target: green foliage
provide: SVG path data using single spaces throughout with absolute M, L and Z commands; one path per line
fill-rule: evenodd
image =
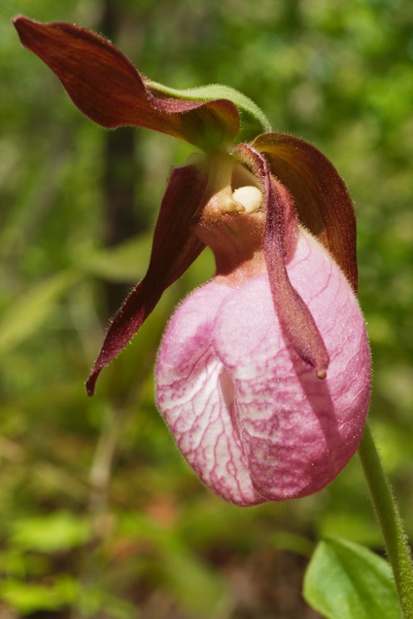
M 328 619 L 368 619 L 373 616 L 383 619 L 402 619 L 395 585 L 390 567 L 386 561 L 365 548 L 341 539 L 322 540 L 318 545 L 311 560 L 304 582 L 304 594 L 308 602 Z
M 75 283 L 79 277 L 72 273 L 62 273 L 51 277 L 49 279 L 31 287 L 29 291 L 10 304 L 0 319 L 0 354 L 6 354 L 15 346 L 29 337 L 44 323 L 59 299 L 67 289 Z
M 24 551 L 34 551 L 44 553 L 52 553 L 58 551 L 63 551 L 71 549 L 79 545 L 85 544 L 89 540 L 91 535 L 90 524 L 86 519 L 77 517 L 69 512 L 58 511 L 50 515 L 46 515 L 22 518 L 13 522 L 11 527 L 10 536 L 10 541 L 13 546 Z
M 224 604 L 228 604 L 228 593 L 218 575 L 205 565 L 201 564 L 189 549 L 177 531 L 173 529 L 166 529 L 144 516 L 135 515 L 132 520 L 127 514 L 122 520 L 122 529 L 130 537 L 153 544 L 162 554 L 162 562 L 156 566 L 157 578 L 166 583 L 183 608 L 195 616 L 200 618 L 213 616 L 217 609 Z
M 16 610 L 20 616 L 28 615 L 39 610 L 56 611 L 66 605 L 73 603 L 75 596 L 75 582 L 69 578 L 62 577 L 57 579 L 52 585 L 46 586 L 38 584 L 23 583 L 17 580 L 15 581 L 11 579 L 2 585 L 0 585 L 0 594 L 3 600 Z
M 148 264 L 152 239 L 152 234 L 146 234 L 133 238 L 110 250 L 99 249 L 92 252 L 88 249 L 85 253 L 79 260 L 79 267 L 88 274 L 114 282 L 127 282 L 135 283 L 141 279 L 144 275 L 145 265 Z
M 20 46 L 10 19 L 20 12 L 36 19 L 69 21 L 100 30 L 104 7 L 113 6 L 120 24 L 114 40 L 146 76 L 176 89 L 192 88 L 221 82 L 246 94 L 264 110 L 275 130 L 289 132 L 311 141 L 330 157 L 348 184 L 356 205 L 359 235 L 360 297 L 368 325 L 374 360 L 374 388 L 370 419 L 405 517 L 412 513 L 413 403 L 413 332 L 411 328 L 413 243 L 413 124 L 411 111 L 413 96 L 413 6 L 410 0 L 254 0 L 174 1 L 132 1 L 74 0 L 67 2 L 17 0 L 0 4 L 0 283 L 0 615 L 15 617 L 47 610 L 57 617 L 77 617 L 187 619 L 210 615 L 225 619 L 305 616 L 309 608 L 300 605 L 300 581 L 314 537 L 334 534 L 377 548 L 381 542 L 356 459 L 323 493 L 285 505 L 264 505 L 244 510 L 225 504 L 204 489 L 181 459 L 154 406 L 152 373 L 159 339 L 175 303 L 212 274 L 212 258 L 206 251 L 181 280 L 170 289 L 133 343 L 102 375 L 95 398 L 88 400 L 82 386 L 101 343 L 110 315 L 107 299 L 115 283 L 122 298 L 145 272 L 150 252 L 150 238 L 170 166 L 182 164 L 191 151 L 185 144 L 141 130 L 135 133 L 135 153 L 124 179 L 136 176 L 131 208 L 140 224 L 120 246 L 107 247 L 106 154 L 108 134 L 78 113 L 46 66 Z M 338 570 L 337 559 L 365 564 L 365 556 L 338 542 L 323 542 L 321 550 Z M 413 520 L 405 518 L 409 535 L 413 535 Z M 384 568 L 371 567 L 377 577 Z

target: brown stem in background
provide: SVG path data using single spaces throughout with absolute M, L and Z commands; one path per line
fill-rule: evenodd
M 106 246 L 112 247 L 120 244 L 147 228 L 147 222 L 142 218 L 138 218 L 134 210 L 135 194 L 136 188 L 142 186 L 142 180 L 144 173 L 141 156 L 137 157 L 138 137 L 136 129 L 132 127 L 122 127 L 114 131 L 105 132 L 103 177 L 102 181 L 103 191 L 104 242 Z M 101 20 L 98 30 L 112 41 L 118 39 L 122 21 L 122 12 L 119 4 L 112 0 L 105 0 Z M 111 317 L 121 305 L 130 286 L 129 283 L 106 282 L 104 286 L 106 303 L 105 314 L 102 318 L 106 322 L 107 318 Z

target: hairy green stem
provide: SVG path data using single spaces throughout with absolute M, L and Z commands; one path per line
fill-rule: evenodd
M 385 473 L 373 438 L 369 428 L 367 424 L 358 451 L 372 500 L 382 532 L 389 561 L 393 571 L 400 602 L 402 613 L 404 619 L 413 619 L 413 565 L 409 547 L 402 520 L 389 482 Z

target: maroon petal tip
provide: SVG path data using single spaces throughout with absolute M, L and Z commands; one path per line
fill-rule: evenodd
M 91 397 L 94 395 L 96 382 L 98 377 L 100 373 L 100 369 L 95 369 L 95 367 L 89 376 L 85 384 L 86 391 L 88 396 Z

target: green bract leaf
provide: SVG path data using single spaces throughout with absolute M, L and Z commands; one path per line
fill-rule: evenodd
M 396 590 L 390 566 L 386 561 L 364 547 L 344 540 L 330 539 L 319 543 L 315 551 L 305 576 L 304 585 L 304 596 L 308 603 L 329 619 L 401 619 L 401 613 Z
M 219 84 L 215 84 L 194 88 L 180 90 L 167 87 L 161 84 L 150 81 L 146 81 L 146 86 L 157 95 L 161 95 L 178 98 L 185 100 L 200 101 L 204 102 L 223 99 L 231 101 L 241 111 L 241 126 L 237 141 L 248 141 L 254 138 L 259 133 L 271 131 L 271 125 L 262 110 L 249 98 L 235 89 Z

